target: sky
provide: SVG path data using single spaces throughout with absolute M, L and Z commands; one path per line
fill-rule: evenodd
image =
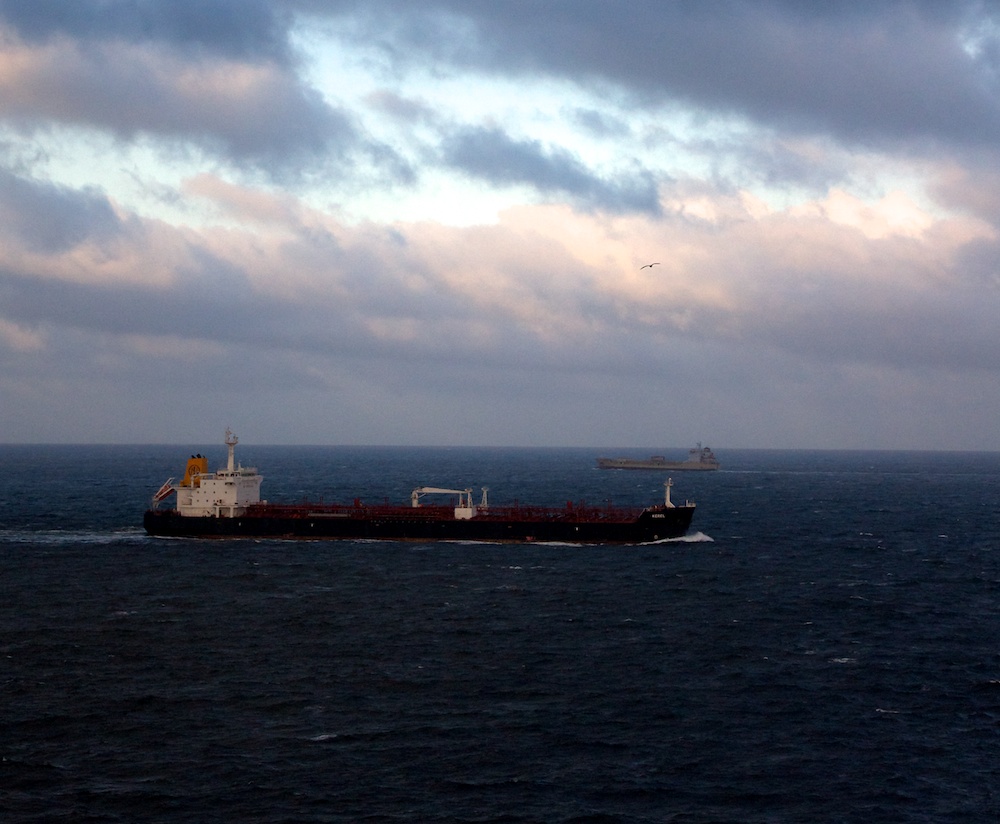
M 1000 450 L 1000 29 L 1000 4 L 984 0 L 823 2 L 763 0 L 0 0 L 0 443 L 216 443 L 230 425 L 244 443 L 634 447 L 782 448 Z

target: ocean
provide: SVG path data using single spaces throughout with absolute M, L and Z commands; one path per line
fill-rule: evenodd
M 693 526 L 685 540 L 637 547 L 149 539 L 140 527 L 151 494 L 196 451 L 210 456 L 210 469 L 225 462 L 224 446 L 0 446 L 0 820 L 7 822 L 685 822 L 990 822 L 1000 820 L 1000 454 L 715 450 L 724 468 L 715 473 L 674 473 L 673 499 L 697 502 Z M 597 450 L 241 446 L 237 459 L 260 468 L 268 500 L 406 500 L 413 486 L 489 487 L 491 502 L 640 504 L 662 501 L 661 474 L 596 470 Z M 614 450 L 641 458 L 662 450 Z

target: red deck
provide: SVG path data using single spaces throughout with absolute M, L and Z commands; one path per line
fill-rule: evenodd
M 244 517 L 271 517 L 294 518 L 336 517 L 361 519 L 384 518 L 415 520 L 454 520 L 454 506 L 424 505 L 417 507 L 389 503 L 369 504 L 356 501 L 352 504 L 337 504 L 302 502 L 297 504 L 257 504 L 249 506 Z M 643 511 L 642 507 L 589 506 L 584 503 L 569 503 L 563 508 L 514 504 L 476 508 L 476 520 L 527 522 L 610 523 L 629 523 L 635 521 Z

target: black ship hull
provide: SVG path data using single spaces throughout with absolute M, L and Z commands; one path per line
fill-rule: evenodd
M 625 515 L 619 510 L 547 510 L 527 508 L 505 511 L 478 512 L 473 518 L 455 518 L 453 509 L 444 507 L 386 507 L 379 511 L 320 505 L 316 507 L 271 505 L 251 506 L 245 514 L 234 517 L 201 517 L 181 516 L 174 510 L 150 510 L 145 513 L 144 526 L 148 534 L 161 537 L 224 538 L 269 538 L 318 540 L 359 539 L 399 541 L 556 542 L 591 544 L 640 544 L 681 537 L 686 534 L 694 513 L 694 505 L 670 507 L 656 506 Z

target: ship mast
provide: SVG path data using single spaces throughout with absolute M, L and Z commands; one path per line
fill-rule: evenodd
M 674 504 L 671 502 L 670 495 L 670 490 L 673 485 L 672 478 L 668 478 L 668 480 L 663 484 L 665 492 L 665 508 L 674 508 Z
M 232 433 L 231 428 L 227 427 L 225 434 L 225 443 L 228 448 L 228 452 L 227 471 L 231 473 L 234 472 L 234 447 L 238 442 L 238 438 Z

